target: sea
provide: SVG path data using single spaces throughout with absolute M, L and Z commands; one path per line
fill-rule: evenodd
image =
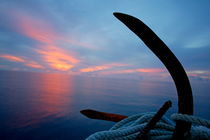
M 86 117 L 79 112 L 82 110 L 87 109 L 91 109 L 104 112 L 115 113 L 129 116 L 134 114 L 146 112 L 156 112 L 162 105 L 165 101 L 172 100 L 173 105 L 166 114 L 167 118 L 172 114 L 177 112 L 178 108 L 177 103 L 177 95 L 175 86 L 173 81 L 158 81 L 116 78 L 76 76 L 61 74 L 53 74 L 25 72 L 11 71 L 0 71 L 0 139 L 3 140 L 65 140 L 83 140 L 95 132 L 99 131 L 108 130 L 116 123 L 107 121 L 91 119 Z M 193 91 L 194 101 L 194 115 L 210 120 L 210 81 L 190 79 Z

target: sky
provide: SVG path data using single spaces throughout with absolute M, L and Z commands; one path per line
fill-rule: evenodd
M 104 1 L 94 0 L 0 0 L 0 70 L 7 70 L 37 72 L 56 73 L 63 73 L 75 75 L 99 76 L 108 77 L 127 77 L 143 79 L 168 79 L 170 75 L 163 65 L 158 59 L 144 44 L 141 40 L 117 19 L 113 16 L 113 12 L 120 12 L 132 15 L 140 19 L 154 31 L 168 46 L 174 53 L 183 65 L 186 70 L 188 75 L 193 79 L 202 80 L 210 80 L 210 38 L 210 7 L 209 9 L 210 2 L 207 0 L 198 1 L 194 0 L 167 0 L 108 0 Z

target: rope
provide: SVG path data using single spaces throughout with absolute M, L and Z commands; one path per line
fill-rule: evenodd
M 165 116 L 162 117 L 160 121 L 156 124 L 155 128 L 151 130 L 148 134 L 148 139 L 153 140 L 168 140 L 172 138 L 173 131 L 175 130 L 175 121 L 179 120 L 188 122 L 192 123 L 192 127 L 190 133 L 190 134 L 187 139 L 192 140 L 199 140 L 197 139 L 204 140 L 210 140 L 210 121 L 200 118 L 188 115 L 182 114 L 174 114 L 170 116 L 172 120 L 169 119 Z M 109 130 L 105 131 L 97 132 L 89 136 L 86 140 L 132 140 L 136 138 L 138 134 L 142 132 L 145 126 L 152 117 L 153 117 L 155 113 L 151 112 L 147 112 L 149 113 L 143 113 L 130 116 L 127 118 L 117 123 Z
M 210 121 L 197 117 L 184 114 L 172 114 L 171 117 L 172 120 L 177 121 L 179 120 L 188 122 L 198 125 L 206 126 L 204 127 L 210 128 Z

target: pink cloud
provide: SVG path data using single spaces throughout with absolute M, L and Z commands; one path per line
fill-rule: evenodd
M 7 54 L 4 54 L 0 55 L 1 58 L 11 61 L 16 62 L 25 62 L 25 60 L 23 58 L 11 55 Z
M 39 20 L 34 19 L 26 16 L 20 16 L 19 21 L 17 25 L 19 26 L 21 33 L 22 33 L 28 37 L 29 37 L 37 41 L 42 43 L 53 44 L 56 39 L 59 39 L 59 36 L 55 33 L 48 27 L 50 25 L 47 25 L 41 21 Z
M 105 70 L 110 69 L 114 67 L 128 66 L 127 65 L 127 64 L 113 63 L 112 64 L 108 64 L 96 66 L 94 66 L 86 68 L 80 69 L 80 72 L 92 72 Z
M 41 65 L 36 62 L 32 61 L 31 62 L 27 62 L 25 65 L 32 68 L 40 69 L 44 69 L 44 66 Z
M 158 73 L 163 72 L 166 70 L 159 68 L 139 68 L 141 69 L 136 69 L 136 71 L 146 73 Z
M 66 71 L 69 70 L 74 67 L 74 65 L 80 62 L 80 60 L 76 58 L 73 54 L 67 53 L 68 52 L 56 46 L 42 46 L 45 48 L 41 49 L 37 49 L 36 52 L 40 54 L 42 58 L 43 61 L 47 63 L 47 65 L 56 70 Z
M 13 12 L 9 12 L 11 13 L 14 18 L 15 16 L 16 21 L 15 25 L 19 32 L 24 35 L 30 38 L 39 42 L 40 43 L 42 43 L 50 45 L 56 45 L 56 42 L 60 41 L 66 43 L 70 45 L 92 49 L 98 49 L 98 47 L 97 47 L 92 44 L 85 42 L 84 42 L 79 39 L 75 39 L 75 37 L 71 35 L 67 35 L 62 33 L 57 32 L 55 28 L 53 28 L 52 23 L 49 22 L 44 19 L 38 18 L 29 14 L 29 13 L 22 12 L 21 10 L 14 9 Z
M 192 77 L 195 78 L 208 79 L 210 79 L 210 71 L 208 70 L 193 70 L 191 71 L 187 71 L 187 74 Z
M 57 32 L 55 30 L 51 25 L 50 23 L 42 19 L 36 18 L 25 13 L 18 11 L 17 12 L 13 12 L 13 16 L 15 16 L 17 20 L 16 27 L 17 27 L 19 32 L 24 35 L 38 42 L 39 44 L 36 49 L 34 49 L 36 53 L 38 53 L 41 59 L 42 63 L 46 63 L 48 67 L 56 70 L 65 71 L 72 69 L 75 65 L 79 63 L 80 61 L 78 57 L 75 53 L 67 51 L 66 49 L 62 48 L 61 44 L 58 43 L 61 42 L 66 43 L 70 45 L 72 45 L 90 48 L 94 48 L 94 46 L 75 40 Z M 27 64 L 27 66 L 30 66 L 36 68 L 40 68 L 42 67 L 34 64 Z
M 100 73 L 104 75 L 119 74 L 124 74 L 139 73 L 146 73 L 153 74 L 157 74 L 165 72 L 165 69 L 157 68 L 141 68 L 137 69 L 133 69 L 119 70 L 114 70 L 102 72 Z
M 44 67 L 36 62 L 35 61 L 31 61 L 27 59 L 21 57 L 8 54 L 2 54 L 1 53 L 0 58 L 2 58 L 9 61 L 20 63 L 22 63 L 26 66 L 38 69 L 43 69 Z

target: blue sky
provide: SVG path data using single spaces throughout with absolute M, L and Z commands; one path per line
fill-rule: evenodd
M 163 80 L 168 79 L 169 75 L 167 71 L 158 59 L 132 32 L 113 16 L 112 12 L 123 12 L 134 16 L 140 19 L 152 29 L 169 47 L 174 52 L 185 68 L 189 76 L 195 79 L 199 79 L 210 80 L 210 38 L 210 7 L 209 9 L 210 2 L 207 0 L 198 1 L 194 0 L 179 1 L 153 0 L 108 0 L 104 1 L 94 0 L 23 0 L 1 0 L 0 5 L 0 70 L 33 71 L 31 72 L 65 73 L 79 75 L 114 77 L 114 76 L 125 77 L 154 78 Z

